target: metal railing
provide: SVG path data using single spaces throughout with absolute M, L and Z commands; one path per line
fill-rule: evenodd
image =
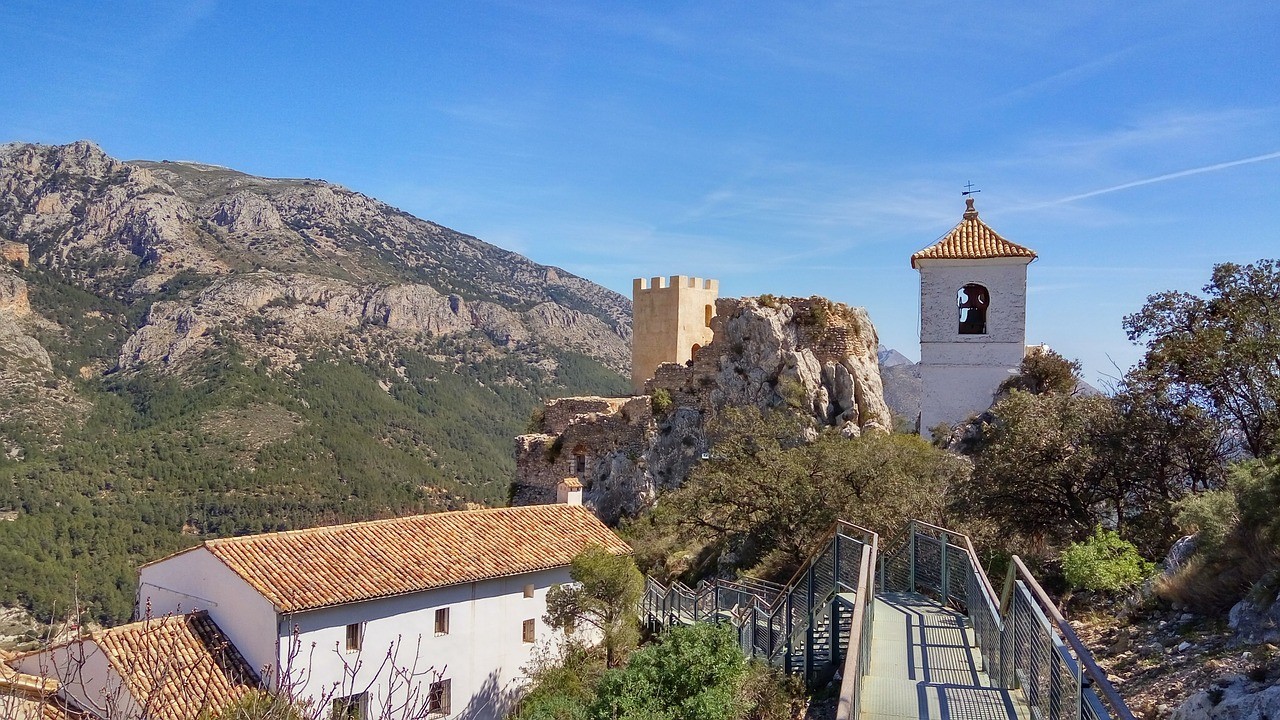
M 818 549 L 788 583 L 780 585 L 749 577 L 734 580 L 716 579 L 700 582 L 694 589 L 677 581 L 666 587 L 649 577 L 640 610 L 643 621 L 653 633 L 674 625 L 701 622 L 731 623 L 737 629 L 743 654 L 764 660 L 791 673 L 801 674 L 810 684 L 818 681 L 838 667 L 845 651 L 840 627 L 842 618 L 850 617 L 849 654 L 865 661 L 870 651 L 871 600 L 874 594 L 874 569 L 877 565 L 878 534 L 843 521 L 837 522 L 817 545 Z M 857 674 L 859 687 L 863 668 L 860 661 Z
M 878 590 L 921 593 L 964 612 L 972 625 L 978 650 L 990 679 L 999 686 L 1022 691 L 1035 719 L 1044 720 L 1133 720 L 1132 714 L 1087 649 L 1017 555 L 1012 557 L 1002 595 L 997 597 L 968 536 L 920 521 L 912 521 L 901 544 L 883 556 L 878 575 Z

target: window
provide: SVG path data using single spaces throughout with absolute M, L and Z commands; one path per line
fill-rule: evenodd
M 706 327 L 710 327 L 712 319 L 714 313 L 714 309 L 712 305 L 709 304 L 705 306 L 705 323 Z
M 361 650 L 363 641 L 364 627 L 364 623 L 354 623 L 346 626 L 346 641 L 345 646 L 347 652 L 353 652 Z
M 451 679 L 444 679 L 433 683 L 429 686 L 427 708 L 428 713 L 447 715 L 451 712 Z
M 535 585 L 531 583 L 525 585 L 523 590 L 523 594 L 524 598 L 533 598 L 535 593 Z
M 966 285 L 958 291 L 957 298 L 959 313 L 959 334 L 987 334 L 986 318 L 990 300 L 989 291 L 983 285 L 970 283 Z
M 586 457 L 585 452 L 575 452 L 574 457 L 574 473 L 580 475 L 586 472 Z
M 366 720 L 368 716 L 368 700 L 367 693 L 360 694 L 339 698 L 333 700 L 331 716 L 332 720 Z
M 523 642 L 527 643 L 531 643 L 535 642 L 535 632 L 536 628 L 534 619 L 528 619 L 523 622 L 522 633 Z
M 437 608 L 435 612 L 434 631 L 437 636 L 446 635 L 449 633 L 449 608 Z

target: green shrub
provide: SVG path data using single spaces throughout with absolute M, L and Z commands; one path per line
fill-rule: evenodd
M 651 406 L 654 414 L 659 417 L 664 416 L 670 411 L 674 403 L 670 393 L 665 388 L 656 388 L 651 397 Z
M 1197 535 L 1197 552 L 1206 552 L 1220 547 L 1227 534 L 1233 530 L 1239 519 L 1239 508 L 1234 493 L 1226 490 L 1214 490 L 1186 496 L 1174 505 L 1175 523 L 1181 532 Z
M 730 720 L 739 716 L 742 702 L 736 695 L 747 672 L 747 663 L 739 647 L 736 632 L 728 625 L 699 624 L 686 627 L 675 627 L 663 637 L 660 643 L 642 648 L 634 653 L 626 667 L 609 671 L 601 680 L 591 714 L 598 720 L 669 718 L 673 720 Z
M 1133 544 L 1121 538 L 1116 531 L 1102 529 L 1099 525 L 1091 537 L 1083 542 L 1071 544 L 1062 554 L 1063 571 L 1066 579 L 1073 588 L 1100 591 L 1113 592 L 1137 585 L 1154 572 L 1155 566 L 1141 557 Z

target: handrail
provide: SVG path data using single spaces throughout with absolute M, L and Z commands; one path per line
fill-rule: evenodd
M 864 544 L 859 571 L 860 584 L 851 621 L 848 647 L 837 707 L 836 720 L 857 720 L 861 715 L 861 699 L 862 679 L 866 669 L 862 664 L 868 659 L 870 638 L 869 625 L 870 602 L 873 597 L 876 580 L 874 571 L 878 562 L 878 535 L 873 534 L 871 544 Z
M 1010 576 L 1016 571 L 1027 588 L 1029 588 L 1043 610 L 1054 622 L 1059 630 L 1075 652 L 1077 661 L 1082 665 L 1092 681 L 1095 692 L 1099 689 L 1122 720 L 1135 720 L 1130 710 L 1108 679 L 1106 674 L 1094 660 L 1091 653 L 1076 634 L 1064 617 L 1039 584 L 1018 555 L 1013 555 L 1011 559 Z
M 827 647 L 829 662 L 834 663 L 839 652 L 834 603 L 837 593 L 855 592 L 854 609 L 864 608 L 859 618 L 870 618 L 865 609 L 874 593 L 874 572 L 879 544 L 879 533 L 839 519 L 825 531 L 804 563 L 784 586 L 755 578 L 702 580 L 694 589 L 677 580 L 667 587 L 648 577 L 642 610 L 657 629 L 671 622 L 695 622 L 723 618 L 726 604 L 733 604 L 732 618 L 739 631 L 739 641 L 745 654 L 759 655 L 792 669 L 790 663 L 803 656 L 806 679 L 812 680 L 814 647 Z M 845 552 L 862 548 L 860 563 L 856 571 L 840 556 L 845 540 L 858 544 Z M 813 632 L 823 621 L 832 623 L 832 633 L 821 641 L 814 640 Z M 869 657 L 869 648 L 851 644 L 850 653 Z M 853 571 L 860 574 L 856 581 L 850 576 Z M 867 640 L 860 637 L 858 642 L 865 646 Z M 832 667 L 824 662 L 823 669 Z
M 912 525 L 921 526 L 937 531 L 946 535 L 964 539 L 965 549 L 971 560 L 977 573 L 978 578 L 987 592 L 989 599 L 1000 608 L 1001 598 L 996 593 L 979 558 L 971 539 L 967 534 L 961 533 L 920 520 L 912 519 L 908 529 L 908 535 Z

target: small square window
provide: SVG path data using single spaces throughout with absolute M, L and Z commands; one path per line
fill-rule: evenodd
M 535 634 L 536 628 L 534 619 L 528 619 L 523 622 L 522 633 L 523 642 L 528 643 L 533 643 L 535 640 Z
M 347 652 L 354 652 L 362 649 L 364 630 L 364 623 L 354 623 L 346 626 L 346 641 L 345 646 Z
M 535 585 L 531 583 L 525 585 L 523 590 L 523 594 L 524 598 L 533 598 L 535 594 Z
M 449 607 L 435 609 L 434 629 L 436 636 L 447 635 L 449 632 Z
M 368 716 L 368 697 L 366 692 L 360 694 L 333 699 L 331 716 L 332 720 L 366 720 Z
M 448 715 L 451 711 L 451 679 L 444 679 L 430 684 L 428 694 L 428 704 L 427 711 L 431 714 L 437 714 Z

